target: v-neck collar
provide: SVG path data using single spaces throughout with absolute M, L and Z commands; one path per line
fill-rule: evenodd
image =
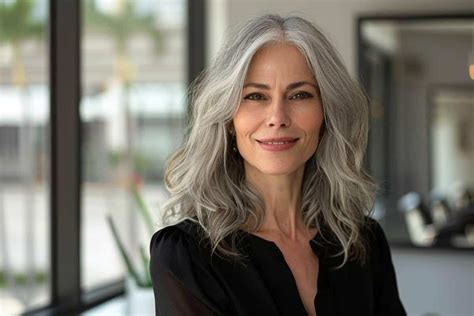
M 272 298 L 274 306 L 278 309 L 280 315 L 307 315 L 307 313 L 298 291 L 294 277 L 282 254 L 277 245 L 273 242 L 244 231 L 239 229 L 238 235 L 243 236 L 239 243 L 239 248 L 248 254 L 251 260 L 251 270 L 256 269 L 255 271 L 260 275 L 261 285 L 266 287 L 268 293 L 263 293 L 268 299 Z M 318 232 L 314 238 L 309 241 L 312 249 L 319 259 L 318 286 L 317 294 L 314 301 L 316 312 L 318 316 L 337 315 L 335 303 L 335 290 L 332 278 L 332 273 L 328 268 L 336 266 L 336 258 L 331 257 L 335 252 L 332 236 L 327 229 L 323 225 L 322 229 L 324 236 L 330 240 L 326 239 Z M 186 220 L 177 225 L 188 233 L 193 235 L 197 235 L 198 225 Z M 234 278 L 235 274 L 230 274 L 228 278 Z
M 286 262 L 283 254 L 275 242 L 271 241 L 250 233 L 244 232 L 252 246 L 249 248 L 256 264 L 264 278 L 265 282 L 269 283 L 268 287 L 282 315 L 307 315 L 307 313 L 297 288 L 296 282 L 291 270 Z M 331 260 L 327 260 L 330 253 L 328 243 L 319 232 L 309 241 L 312 250 L 318 256 L 319 262 L 319 267 L 317 283 L 317 292 L 314 303 L 317 315 L 335 315 L 333 305 L 331 291 L 328 265 Z

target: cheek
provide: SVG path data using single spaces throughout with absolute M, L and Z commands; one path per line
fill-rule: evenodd
M 299 123 L 300 121 L 300 126 L 304 129 L 311 138 L 313 138 L 317 139 L 319 136 L 319 132 L 322 126 L 323 119 L 323 115 L 322 113 L 318 111 L 318 112 L 309 113 L 305 113 L 307 114 L 300 117 Z
M 234 127 L 237 134 L 237 138 L 245 137 L 252 133 L 258 129 L 259 123 L 258 116 L 250 111 L 246 110 L 239 110 L 234 117 L 233 122 Z

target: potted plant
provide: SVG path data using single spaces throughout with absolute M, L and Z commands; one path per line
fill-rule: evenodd
M 140 264 L 136 266 L 125 246 L 125 245 L 118 232 L 117 226 L 109 213 L 107 217 L 108 224 L 112 232 L 113 238 L 122 259 L 127 269 L 128 274 L 126 287 L 128 303 L 134 306 L 133 309 L 137 313 L 137 309 L 144 308 L 149 312 L 150 306 L 154 306 L 154 301 L 151 279 L 149 269 L 150 258 L 146 247 L 142 244 L 139 246 Z M 137 209 L 151 236 L 154 232 L 153 220 L 150 212 L 142 196 L 140 189 L 141 185 L 141 179 L 135 175 L 129 185 L 129 192 L 135 203 Z

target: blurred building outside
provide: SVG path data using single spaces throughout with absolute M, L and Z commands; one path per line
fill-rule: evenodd
M 143 195 L 154 215 L 158 215 L 158 205 L 167 197 L 162 182 L 165 160 L 182 141 L 186 108 L 185 27 L 185 1 L 113 1 L 82 1 L 83 8 L 82 73 L 82 98 L 80 108 L 82 123 L 82 207 L 83 219 L 82 238 L 83 284 L 86 289 L 125 275 L 125 270 L 105 221 L 106 213 L 112 213 L 129 247 L 138 242 L 147 243 L 150 237 L 144 233 L 139 221 L 133 223 L 138 227 L 130 228 L 131 204 L 127 186 L 132 178 L 141 177 L 143 184 Z M 32 1 L 31 19 L 41 26 L 37 34 L 19 39 L 16 46 L 0 38 L 0 245 L 0 306 L 15 313 L 36 305 L 46 304 L 48 300 L 49 248 L 49 96 L 47 24 L 47 1 Z M 115 29 L 90 25 L 90 4 L 96 4 L 95 10 L 102 15 L 119 16 L 128 10 L 129 23 L 139 24 L 134 32 L 114 34 Z M 0 5 L 0 10 L 6 11 L 14 2 Z M 116 39 L 124 34 L 128 36 L 119 44 Z M 129 164 L 123 163 L 128 154 Z M 134 231 L 138 236 L 129 236 Z

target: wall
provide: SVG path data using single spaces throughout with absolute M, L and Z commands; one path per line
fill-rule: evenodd
M 315 23 L 325 32 L 341 54 L 351 74 L 356 74 L 356 19 L 358 15 L 393 14 L 438 14 L 474 12 L 474 1 L 468 0 L 419 0 L 415 1 L 409 0 L 299 0 L 292 1 L 282 0 L 208 0 L 208 32 L 210 36 L 208 45 L 209 59 L 213 57 L 222 41 L 225 31 L 230 27 L 245 20 L 249 17 L 272 12 L 283 14 L 294 13 L 306 18 Z

